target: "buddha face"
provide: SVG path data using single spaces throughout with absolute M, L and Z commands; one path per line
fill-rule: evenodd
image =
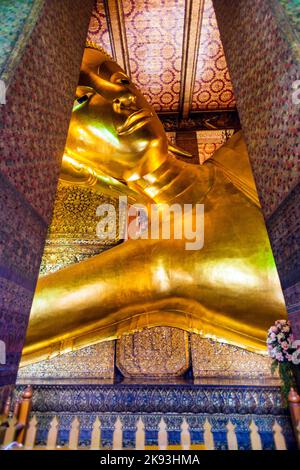
M 157 168 L 167 158 L 168 152 L 167 138 L 162 125 L 153 109 L 147 102 L 139 90 L 134 86 L 129 78 L 120 67 L 103 53 L 95 49 L 86 48 L 84 54 L 79 81 L 66 146 L 66 153 L 78 161 L 88 165 L 118 179 L 133 181 Z

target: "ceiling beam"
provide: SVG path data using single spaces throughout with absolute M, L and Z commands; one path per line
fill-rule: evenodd
M 192 97 L 195 81 L 198 55 L 199 51 L 200 37 L 202 22 L 204 4 L 204 0 L 186 0 L 183 42 L 182 64 L 181 69 L 180 109 L 180 114 L 183 118 L 187 118 L 189 116 L 191 109 Z
M 131 76 L 129 57 L 127 42 L 126 32 L 123 8 L 121 0 L 104 0 L 104 3 L 107 20 L 108 27 L 111 40 L 112 48 L 114 57 L 117 62 L 126 72 L 129 77 Z

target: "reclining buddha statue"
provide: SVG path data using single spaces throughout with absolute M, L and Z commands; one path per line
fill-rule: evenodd
M 148 204 L 165 205 L 204 204 L 204 242 L 201 250 L 186 249 L 186 240 L 177 238 L 172 231 L 169 238 L 131 238 L 104 252 L 50 274 L 40 277 L 35 293 L 23 356 L 23 365 L 63 352 L 76 349 L 149 327 L 164 326 L 176 327 L 260 353 L 265 351 L 266 331 L 275 320 L 286 316 L 284 301 L 255 186 L 242 133 L 236 133 L 201 166 L 178 159 L 179 149 L 169 144 L 162 125 L 155 112 L 122 69 L 100 47 L 88 42 L 84 54 L 61 170 L 62 180 L 126 196 L 128 200 Z

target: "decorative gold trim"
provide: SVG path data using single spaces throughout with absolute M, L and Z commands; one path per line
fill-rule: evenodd
M 105 51 L 103 47 L 90 40 L 87 40 L 85 46 L 85 48 L 90 48 L 96 50 L 97 50 L 102 53 L 110 60 L 114 62 L 115 62 L 114 58 L 109 54 Z
M 194 87 L 196 74 L 197 64 L 198 59 L 203 16 L 204 5 L 204 1 L 186 0 L 183 45 L 182 63 L 181 72 L 180 107 L 180 114 L 183 118 L 187 118 L 190 114 L 191 110 L 192 95 Z
M 123 6 L 121 0 L 104 0 L 105 9 L 107 16 L 107 22 L 112 44 L 113 54 L 117 63 L 121 66 L 129 77 L 131 77 L 131 72 L 130 68 L 128 47 L 127 43 L 126 30 L 124 18 Z

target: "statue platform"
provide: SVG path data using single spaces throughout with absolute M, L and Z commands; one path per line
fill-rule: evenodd
M 83 381 L 75 383 L 57 380 L 51 383 L 33 384 L 33 412 L 36 416 L 38 425 L 37 445 L 45 445 L 51 420 L 57 415 L 60 424 L 58 440 L 59 446 L 67 446 L 71 424 L 76 416 L 79 420 L 80 426 L 79 447 L 84 446 L 91 441 L 91 435 L 96 416 L 101 420 L 101 446 L 108 449 L 112 448 L 114 428 L 117 418 L 121 419 L 123 430 L 123 448 L 134 448 L 137 421 L 141 418 L 145 427 L 145 441 L 147 447 L 157 446 L 159 425 L 162 418 L 166 424 L 169 446 L 175 446 L 180 444 L 181 425 L 184 419 L 188 422 L 192 446 L 202 446 L 204 441 L 205 424 L 208 420 L 213 437 L 215 449 L 227 449 L 227 427 L 229 422 L 233 424 L 239 449 L 251 449 L 251 441 L 249 427 L 253 420 L 259 431 L 263 449 L 274 449 L 274 432 L 273 428 L 276 423 L 280 426 L 288 449 L 296 449 L 288 412 L 283 406 L 279 388 L 275 386 L 246 384 L 242 385 L 216 384 L 212 385 L 187 383 L 183 384 L 109 384 Z M 24 386 L 18 385 L 18 393 Z
M 215 449 L 227 449 L 227 423 L 234 424 L 239 449 L 251 449 L 250 426 L 252 420 L 258 428 L 263 449 L 274 449 L 274 426 L 277 422 L 281 428 L 288 448 L 296 448 L 288 413 L 282 402 L 278 378 L 271 375 L 269 358 L 175 328 L 165 327 L 155 327 L 124 336 L 115 341 L 107 341 L 21 368 L 18 379 L 18 390 L 30 383 L 33 387 L 33 410 L 38 422 L 37 445 L 45 445 L 50 424 L 55 415 L 59 421 L 58 445 L 67 446 L 72 422 L 76 416 L 80 424 L 79 448 L 91 441 L 91 434 L 96 417 L 100 418 L 102 447 L 112 449 L 114 428 L 117 418 L 121 420 L 123 428 L 123 448 L 133 448 L 137 423 L 140 417 L 145 425 L 146 447 L 157 446 L 159 424 L 162 418 L 166 424 L 169 446 L 179 445 L 183 419 L 188 423 L 192 447 L 203 446 L 205 423 L 210 423 Z

